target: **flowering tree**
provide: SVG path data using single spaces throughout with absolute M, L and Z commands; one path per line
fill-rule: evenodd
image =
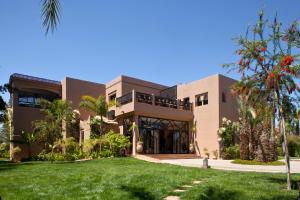
M 283 104 L 283 96 L 297 95 L 299 89 L 295 80 L 300 76 L 300 66 L 297 60 L 297 55 L 292 52 L 299 50 L 300 44 L 300 32 L 297 26 L 297 21 L 293 22 L 290 26 L 285 29 L 275 16 L 273 23 L 270 23 L 264 19 L 264 14 L 261 10 L 257 23 L 252 28 L 250 32 L 248 28 L 245 38 L 241 36 L 236 40 L 239 47 L 236 53 L 240 59 L 237 63 L 224 65 L 227 67 L 240 73 L 243 80 L 251 81 L 259 97 L 260 94 L 267 96 L 268 102 L 272 107 L 273 116 L 277 116 L 280 126 L 280 131 L 284 138 L 283 147 L 285 155 L 287 178 L 287 187 L 289 191 L 291 188 L 291 181 L 289 155 L 287 147 L 287 137 L 285 129 L 286 127 L 285 122 L 286 116 Z M 244 92 L 249 91 L 247 87 Z M 252 34 L 250 39 L 249 32 Z

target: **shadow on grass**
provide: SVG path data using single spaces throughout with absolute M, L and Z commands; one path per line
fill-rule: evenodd
M 286 185 L 287 182 L 286 177 L 281 177 L 283 178 L 277 177 L 269 177 L 268 180 L 273 183 L 277 183 L 279 184 Z M 300 183 L 300 179 L 297 177 L 293 177 L 292 180 L 292 184 L 291 186 L 293 190 L 299 190 Z
M 224 189 L 225 188 L 209 186 L 202 192 L 201 193 L 196 199 L 199 200 L 236 200 L 243 199 L 242 196 L 242 195 L 240 192 L 228 190 Z
M 149 200 L 153 200 L 156 199 L 154 195 L 149 192 L 144 189 L 146 188 L 140 187 L 135 187 L 122 185 L 121 188 L 123 190 L 129 193 L 131 197 L 131 199 Z
M 14 169 L 20 166 L 29 165 L 34 165 L 34 163 L 30 162 L 25 162 L 17 163 L 10 161 L 0 161 L 0 171 L 2 171 Z

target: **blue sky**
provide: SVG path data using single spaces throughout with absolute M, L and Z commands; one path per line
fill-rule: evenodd
M 40 0 L 1 0 L 0 5 L 0 84 L 8 82 L 9 76 L 14 72 L 57 80 L 61 80 L 66 76 L 103 83 L 107 82 L 121 74 L 127 75 L 168 85 L 187 82 L 218 73 L 227 74 L 221 65 L 234 61 L 234 51 L 236 47 L 231 38 L 244 33 L 248 25 L 256 22 L 258 10 L 264 8 L 267 16 L 272 18 L 277 11 L 281 21 L 286 24 L 300 17 L 300 0 L 270 0 L 266 1 L 258 0 L 241 1 L 237 0 L 216 1 L 184 0 L 151 0 L 147 1 L 135 0 L 111 0 L 107 1 L 97 0 L 82 1 L 78 0 L 67 1 L 61 0 L 62 11 L 60 24 L 57 31 L 46 36 L 42 30 L 40 15 Z M 237 78 L 237 74 L 229 74 L 232 78 Z

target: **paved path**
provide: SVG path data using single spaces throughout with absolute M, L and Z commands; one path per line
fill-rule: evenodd
M 248 171 L 261 172 L 280 173 L 284 173 L 285 171 L 285 166 L 269 166 L 251 165 L 247 165 L 235 164 L 231 163 L 231 160 L 211 160 L 211 158 L 208 162 L 211 167 L 211 168 L 218 169 L 228 170 L 239 171 Z M 202 167 L 203 159 L 173 159 L 167 160 L 169 159 L 163 159 L 165 160 L 160 160 L 161 163 L 167 163 L 177 165 L 195 167 Z M 291 161 L 291 172 L 294 173 L 300 173 L 300 161 Z

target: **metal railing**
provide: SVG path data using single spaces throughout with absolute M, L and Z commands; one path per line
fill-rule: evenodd
M 149 94 L 144 93 L 136 92 L 136 98 L 137 102 L 141 103 L 152 104 L 153 98 L 153 96 Z
M 184 110 L 191 111 L 192 109 L 192 103 L 175 99 L 158 96 L 153 95 L 145 93 L 137 92 L 135 92 L 135 101 L 139 103 L 143 103 L 157 106 L 166 107 L 174 109 Z M 120 97 L 116 98 L 117 104 L 119 106 L 127 104 L 133 101 L 133 93 L 131 92 Z
M 131 102 L 132 102 L 132 92 L 129 93 L 124 95 L 120 97 L 116 98 L 117 106 L 119 106 L 127 104 Z

